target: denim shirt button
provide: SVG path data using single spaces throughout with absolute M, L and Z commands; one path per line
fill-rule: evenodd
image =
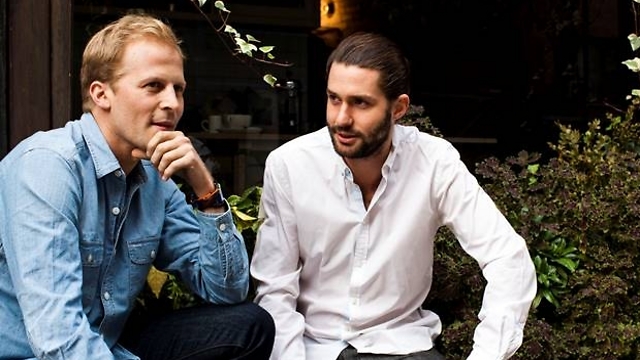
M 155 249 L 154 251 L 153 249 L 150 253 L 150 257 L 151 259 L 155 259 L 156 255 Z
M 219 226 L 219 230 L 221 231 L 225 231 L 226 229 L 226 224 L 220 224 Z
M 89 254 L 87 257 L 87 263 L 92 264 L 93 262 L 93 258 L 92 254 Z
M 120 209 L 117 207 L 113 207 L 111 211 L 113 215 L 119 215 L 120 213 Z
M 123 174 L 124 173 L 120 170 L 116 170 L 115 172 L 115 176 L 117 177 L 121 177 Z
M 105 300 L 108 300 L 106 301 L 110 300 L 110 294 L 109 292 L 105 292 L 103 296 Z

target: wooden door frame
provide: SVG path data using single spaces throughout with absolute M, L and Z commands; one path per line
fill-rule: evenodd
M 46 130 L 60 126 L 69 120 L 72 99 L 71 90 L 71 79 L 72 9 L 72 0 L 26 0 L 14 1 L 0 0 L 6 15 L 6 29 L 7 27 L 6 52 L 7 65 L 6 72 L 6 123 L 3 129 L 7 134 L 7 151 L 15 146 L 18 142 L 39 130 Z

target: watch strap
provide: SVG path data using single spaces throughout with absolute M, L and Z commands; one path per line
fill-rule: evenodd
M 204 195 L 200 197 L 193 199 L 189 202 L 197 209 L 202 210 L 209 208 L 219 208 L 225 206 L 225 200 L 221 188 L 220 184 L 215 183 L 215 190 Z

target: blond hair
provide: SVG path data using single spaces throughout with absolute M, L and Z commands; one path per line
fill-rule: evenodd
M 184 55 L 180 46 L 181 42 L 177 37 L 169 25 L 150 15 L 144 14 L 128 14 L 109 24 L 93 35 L 87 44 L 83 52 L 80 76 L 82 99 L 82 108 L 84 112 L 90 111 L 94 105 L 89 93 L 89 88 L 92 82 L 96 81 L 107 82 L 115 82 L 117 78 L 117 70 L 127 45 L 135 41 L 145 38 L 156 40 L 174 47 L 184 59 Z

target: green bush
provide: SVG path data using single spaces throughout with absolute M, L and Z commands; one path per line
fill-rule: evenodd
M 640 160 L 638 153 L 639 128 L 633 116 L 636 104 L 626 114 L 608 116 L 603 125 L 600 120 L 592 120 L 583 131 L 558 124 L 559 138 L 551 147 L 555 157 L 543 162 L 538 155 L 523 152 L 502 162 L 495 158 L 489 158 L 477 165 L 476 172 L 483 186 L 514 227 L 526 240 L 536 267 L 538 282 L 538 293 L 527 323 L 523 345 L 513 358 L 530 360 L 569 359 L 640 359 L 640 319 L 638 290 L 640 285 L 636 264 L 640 261 L 637 242 L 640 237 Z M 433 290 L 425 306 L 432 308 L 443 318 L 444 330 L 438 346 L 449 360 L 464 359 L 470 349 L 483 289 L 483 282 L 476 264 L 458 248 L 454 237 L 445 229 L 438 234 Z

